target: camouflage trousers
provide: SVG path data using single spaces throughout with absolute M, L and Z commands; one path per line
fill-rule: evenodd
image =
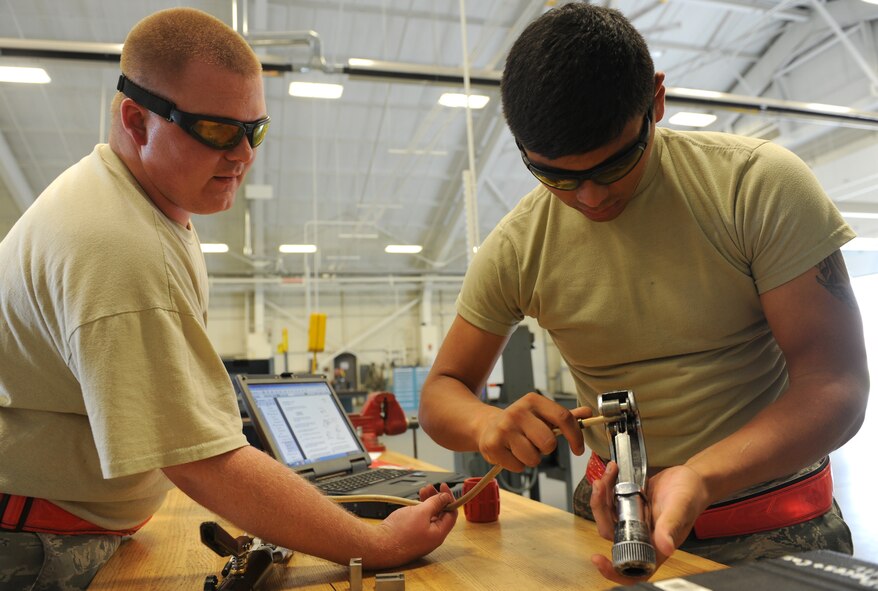
M 681 544 L 680 549 L 726 565 L 779 557 L 786 554 L 819 549 L 826 549 L 853 555 L 853 544 L 850 531 L 835 500 L 833 505 L 829 512 L 821 516 L 799 524 L 773 530 L 746 535 L 714 538 L 702 540 L 695 537 L 694 532 Z M 595 521 L 589 503 L 592 487 L 584 477 L 574 492 L 574 514 Z
M 59 535 L 39 533 L 0 531 L 0 591 L 80 591 L 86 589 L 99 569 L 113 554 L 120 544 L 122 537 L 115 535 Z

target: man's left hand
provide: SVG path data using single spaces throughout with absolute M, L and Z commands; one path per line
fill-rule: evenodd
M 696 471 L 685 465 L 666 468 L 648 480 L 647 493 L 653 528 L 652 537 L 656 552 L 657 568 L 665 561 L 687 537 L 696 519 L 709 504 L 708 494 L 702 478 Z M 618 466 L 610 461 L 603 476 L 593 483 L 591 506 L 600 536 L 613 541 L 616 521 L 615 502 L 613 491 L 618 473 Z M 632 584 L 638 580 L 621 576 L 616 572 L 607 556 L 596 554 L 592 556 L 592 562 L 605 578 L 623 584 Z

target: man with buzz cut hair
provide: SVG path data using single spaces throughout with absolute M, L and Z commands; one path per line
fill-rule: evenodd
M 576 455 L 591 449 L 589 469 L 574 494 L 575 513 L 596 521 L 601 536 L 614 539 L 613 486 L 618 473 L 601 426 L 580 430 L 575 420 L 595 413 L 600 393 L 626 389 L 635 391 L 651 470 L 647 491 L 659 564 L 678 547 L 727 564 L 820 548 L 852 553 L 850 533 L 833 498 L 827 455 L 850 439 L 862 425 L 869 387 L 862 323 L 839 247 L 855 237 L 806 165 L 790 152 L 765 140 L 708 132 L 678 132 L 656 126 L 665 114 L 665 74 L 656 72 L 644 39 L 619 11 L 579 2 L 550 9 L 527 27 L 511 48 L 501 80 L 503 112 L 524 164 L 540 183 L 491 231 L 471 263 L 457 302 L 456 315 L 421 393 L 420 424 L 433 439 L 450 449 L 480 451 L 487 461 L 515 471 L 534 466 L 557 445 L 552 429 L 558 427 Z M 553 339 L 575 382 L 580 407 L 572 411 L 532 392 L 504 409 L 481 402 L 478 395 L 509 336 L 525 316 L 535 318 Z M 623 583 L 605 555 L 591 558 L 603 575 Z
M 47 187 L 0 243 L 0 530 L 0 589 L 84 590 L 122 541 L 149 520 L 174 485 L 203 506 L 266 541 L 344 564 L 356 556 L 370 569 L 398 566 L 428 553 L 441 544 L 455 523 L 456 513 L 442 510 L 453 499 L 448 490 L 418 506 L 399 509 L 378 525 L 363 522 L 327 499 L 309 483 L 246 442 L 232 383 L 206 332 L 209 282 L 191 214 L 211 214 L 229 209 L 269 127 L 260 62 L 244 39 L 221 21 L 197 9 L 177 8 L 157 12 L 137 23 L 125 40 L 108 144 L 101 144 Z

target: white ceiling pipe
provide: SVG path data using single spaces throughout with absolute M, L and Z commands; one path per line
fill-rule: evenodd
M 807 103 L 714 92 L 714 97 L 700 99 L 699 104 L 703 106 L 734 111 L 753 111 L 794 118 L 804 116 L 821 119 L 840 124 L 878 127 L 878 113 L 870 112 L 839 113 L 832 111 L 801 107 Z M 121 44 L 48 41 L 0 38 L 0 56 L 97 61 L 118 61 L 121 50 Z M 326 73 L 339 72 L 354 76 L 400 82 L 408 80 L 415 82 L 457 86 L 462 85 L 464 76 L 459 68 L 445 68 L 384 62 L 382 67 L 358 67 L 325 65 L 318 68 Z M 276 71 L 293 71 L 297 69 L 310 68 L 315 58 L 313 52 L 308 64 L 298 66 L 275 56 L 260 56 L 264 69 Z M 500 72 L 493 71 L 481 79 L 474 74 L 470 77 L 471 85 L 499 86 Z M 668 105 L 692 104 L 691 99 L 677 95 L 674 88 L 667 88 L 666 98 Z M 307 34 L 314 32 L 305 32 L 312 43 L 317 40 Z M 307 43 L 306 37 L 302 37 L 302 41 Z M 295 41 L 289 38 L 288 43 Z

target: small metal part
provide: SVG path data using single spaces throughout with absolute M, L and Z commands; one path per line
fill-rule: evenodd
M 375 591 L 405 591 L 405 577 L 404 573 L 385 573 L 383 574 L 376 574 L 375 581 Z
M 617 520 L 612 551 L 613 568 L 621 575 L 634 578 L 644 577 L 653 573 L 656 567 L 655 550 L 651 540 L 651 531 L 646 494 L 647 470 L 648 466 L 640 419 L 633 392 L 628 390 L 604 393 L 598 396 L 598 410 L 608 421 L 605 425 L 610 451 L 610 459 L 618 464 L 619 472 L 614 490 Z
M 349 577 L 350 591 L 362 591 L 362 558 L 351 558 L 349 564 Z

